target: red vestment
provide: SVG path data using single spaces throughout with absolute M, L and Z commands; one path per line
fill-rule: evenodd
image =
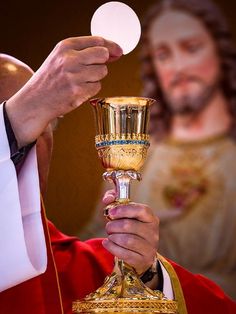
M 47 270 L 44 274 L 12 288 L 0 293 L 0 314 L 59 314 L 63 313 L 67 314 L 71 313 L 72 302 L 79 298 L 82 298 L 102 285 L 105 275 L 110 273 L 113 267 L 113 256 L 102 247 L 101 240 L 95 239 L 84 242 L 79 241 L 76 237 L 70 237 L 63 234 L 57 230 L 53 224 L 49 222 L 48 224 L 52 247 L 52 252 L 49 243 L 49 237 L 47 231 L 46 234 L 48 245 L 48 265 Z M 194 275 L 172 262 L 170 262 L 180 280 L 189 314 L 236 314 L 236 304 L 223 293 L 221 289 L 214 284 L 209 280 L 199 275 Z M 63 305 L 64 313 L 61 307 L 61 302 Z

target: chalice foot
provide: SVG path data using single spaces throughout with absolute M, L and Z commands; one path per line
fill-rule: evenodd
M 124 313 L 141 313 L 146 314 L 157 313 L 170 314 L 177 313 L 177 306 L 176 302 L 167 299 L 162 292 L 149 289 L 148 287 L 144 285 L 133 268 L 122 261 L 115 258 L 115 266 L 111 275 L 106 278 L 104 284 L 94 292 L 90 294 L 82 301 L 77 301 L 73 303 L 73 313 Z

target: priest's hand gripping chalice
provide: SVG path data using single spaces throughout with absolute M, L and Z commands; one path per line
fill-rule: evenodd
M 103 175 L 104 179 L 114 183 L 117 191 L 117 197 L 114 203 L 105 208 L 104 212 L 109 218 L 109 208 L 118 204 L 130 203 L 130 184 L 131 180 L 140 180 L 141 176 L 138 171 L 144 163 L 149 145 L 148 125 L 149 117 L 149 107 L 155 100 L 139 97 L 111 97 L 107 98 L 90 100 L 95 110 L 97 133 L 95 140 L 98 154 L 106 171 Z M 177 313 L 177 305 L 175 301 L 168 300 L 161 291 L 153 291 L 143 284 L 135 270 L 124 262 L 115 258 L 115 266 L 111 275 L 105 279 L 103 286 L 89 295 L 83 300 L 73 302 L 73 313 L 144 313 L 148 314 L 153 313 Z

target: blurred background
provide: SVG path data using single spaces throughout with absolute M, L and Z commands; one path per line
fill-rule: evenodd
M 103 169 L 100 164 L 94 145 L 94 137 L 95 133 L 93 112 L 89 104 L 85 103 L 79 108 L 61 120 L 55 134 L 54 152 L 51 166 L 47 196 L 45 203 L 48 217 L 64 232 L 71 234 L 76 234 L 91 216 L 99 197 L 102 180 Z M 57 42 L 67 37 L 90 35 L 90 21 L 94 12 L 99 6 L 108 1 L 90 0 L 85 1 L 77 0 L 21 1 L 9 1 L 1 1 L 0 6 L 1 17 L 0 22 L 0 52 L 9 54 L 28 64 L 33 70 L 37 70 Z M 103 88 L 98 96 L 140 95 L 141 85 L 139 78 L 139 46 L 134 51 L 117 62 L 109 66 L 109 75 L 103 82 Z M 220 0 L 215 0 L 220 6 L 228 18 L 236 41 L 236 25 L 234 18 L 236 2 Z M 135 0 L 131 1 L 123 1 L 132 7 L 140 18 L 148 6 L 155 2 L 154 0 L 140 1 Z

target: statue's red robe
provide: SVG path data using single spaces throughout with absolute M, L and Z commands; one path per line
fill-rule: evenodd
M 46 231 L 48 246 L 48 265 L 46 273 L 10 289 L 0 293 L 0 314 L 52 314 L 71 313 L 72 301 L 85 296 L 100 286 L 103 282 L 105 276 L 110 273 L 113 267 L 113 257 L 102 247 L 101 240 L 97 239 L 81 242 L 75 237 L 70 237 L 65 235 L 58 231 L 52 223 L 48 222 L 48 227 L 51 245 L 49 245 L 49 236 Z M 174 263 L 170 262 L 174 269 L 178 277 L 182 287 L 188 312 L 190 314 L 236 314 L 236 303 L 229 299 L 215 284 L 203 277 L 198 275 L 194 275 Z

